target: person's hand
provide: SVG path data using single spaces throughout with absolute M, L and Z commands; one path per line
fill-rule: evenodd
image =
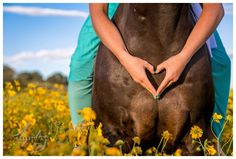
M 184 69 L 189 60 L 184 54 L 180 53 L 178 53 L 178 54 L 171 57 L 166 60 L 157 66 L 156 72 L 154 73 L 159 73 L 163 70 L 165 69 L 166 72 L 165 77 L 158 88 L 156 92 L 156 98 L 159 98 L 161 93 L 168 87 L 172 84 L 178 80 Z
M 126 69 L 134 81 L 140 84 L 141 85 L 146 89 L 154 96 L 156 95 L 156 91 L 155 89 L 149 80 L 146 74 L 145 69 L 146 69 L 151 72 L 150 73 L 154 74 L 154 68 L 151 64 L 144 60 L 140 58 L 133 56 L 129 54 L 130 55 L 126 55 L 126 57 L 122 60 L 120 61 L 121 63 Z

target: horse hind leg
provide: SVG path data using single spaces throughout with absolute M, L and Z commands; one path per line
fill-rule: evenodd
M 206 150 L 205 153 L 205 155 L 203 149 L 199 143 L 200 140 L 203 146 L 207 138 L 208 143 L 209 141 L 212 142 L 208 144 L 213 145 L 216 151 L 216 156 L 218 153 L 218 151 L 216 139 L 212 131 L 210 126 L 210 122 L 208 120 L 207 123 L 205 117 L 202 117 L 200 121 L 194 125 L 198 125 L 203 131 L 203 134 L 201 138 L 197 139 L 197 142 L 193 142 L 193 140 L 191 136 L 190 131 L 187 134 L 184 138 L 182 142 L 180 147 L 182 150 L 184 156 L 190 156 L 188 155 L 195 156 L 199 156 L 208 155 Z M 200 148 L 200 151 L 198 150 L 196 150 Z M 206 147 L 203 148 L 206 149 Z M 199 148 L 197 148 L 198 146 Z
M 154 146 L 155 140 L 154 141 L 156 129 L 155 131 L 155 129 L 157 121 L 156 122 L 157 107 L 156 102 L 153 98 L 148 92 L 147 90 L 141 89 L 140 90 L 137 94 L 133 96 L 130 106 L 129 113 L 134 123 L 133 128 L 134 136 L 138 136 L 141 140 L 141 144 L 139 145 L 143 148 L 142 149 L 144 153 L 146 149 L 151 147 Z
M 177 100 L 172 99 L 174 100 L 168 100 L 173 102 L 163 105 L 159 105 L 160 109 L 159 115 L 158 113 L 159 118 L 156 130 L 157 130 L 158 145 L 161 144 L 158 148 L 158 152 L 164 152 L 168 154 L 173 154 L 177 148 L 180 144 L 185 135 L 188 132 L 190 123 L 190 113 L 188 109 L 182 105 L 178 104 Z M 168 137 L 163 134 L 163 132 L 167 131 L 170 133 L 170 137 L 168 139 L 167 143 L 164 143 L 164 140 L 161 141 L 161 139 L 166 137 Z

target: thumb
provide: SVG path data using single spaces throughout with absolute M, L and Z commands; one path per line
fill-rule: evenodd
M 152 65 L 146 61 L 144 63 L 144 67 L 148 70 L 153 74 L 155 73 L 154 70 L 154 69 L 153 65 Z
M 155 72 L 156 74 L 160 73 L 163 69 L 165 69 L 164 63 L 162 63 L 158 65 Z

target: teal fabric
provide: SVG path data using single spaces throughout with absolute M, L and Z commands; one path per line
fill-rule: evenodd
M 76 49 L 71 57 L 70 67 L 70 71 L 68 80 L 74 81 L 87 80 L 92 80 L 93 78 L 94 58 L 95 60 L 97 50 L 100 42 L 100 40 L 93 28 L 91 19 L 90 14 L 85 21 L 83 25 L 79 34 L 79 36 Z M 109 3 L 108 6 L 108 14 L 110 20 L 113 16 L 115 12 L 118 7 L 119 3 Z
M 92 90 L 93 79 L 94 61 L 99 44 L 100 40 L 93 28 L 91 19 L 90 14 L 85 21 L 80 31 L 76 49 L 71 57 L 70 67 L 70 71 L 68 81 L 68 98 L 70 109 L 70 113 L 73 127 L 75 128 L 77 124 L 81 122 L 82 118 L 78 114 L 78 109 L 83 109 L 84 107 L 91 106 Z M 111 19 L 119 5 L 119 3 L 108 3 L 108 15 L 109 19 Z
M 98 48 L 100 40 L 93 29 L 90 16 L 88 16 L 80 32 L 77 47 L 74 53 L 71 58 L 69 79 L 68 80 L 68 97 L 72 122 L 74 127 L 83 120 L 81 118 L 78 114 L 78 110 L 91 105 L 93 78 L 94 59 L 96 56 L 96 52 Z M 221 114 L 225 117 L 230 86 L 230 81 L 231 63 L 229 58 L 222 43 L 217 31 L 215 31 L 214 34 L 217 44 L 217 48 L 212 49 L 212 73 L 214 85 L 215 93 L 215 101 L 214 112 Z M 110 20 L 115 12 L 119 4 L 117 3 L 109 3 L 108 13 Z M 223 124 L 223 119 L 220 124 L 213 124 L 213 130 L 218 137 Z
M 92 103 L 92 99 L 91 101 L 92 95 L 92 89 L 93 81 L 91 80 L 84 80 L 80 81 L 69 81 L 68 84 L 68 98 L 70 110 L 70 114 L 72 122 L 73 127 L 75 128 L 77 124 L 82 122 L 82 120 L 81 116 L 78 115 L 78 111 L 79 109 L 83 109 L 85 107 L 91 107 Z
M 230 89 L 231 69 L 231 62 L 229 57 L 227 54 L 219 35 L 217 31 L 215 31 L 214 34 L 215 40 L 216 38 L 217 48 L 212 48 L 212 54 L 213 56 L 211 60 L 212 68 L 212 73 L 215 92 L 215 97 L 214 114 L 215 112 L 222 115 L 224 120 L 220 120 L 220 124 L 214 122 L 213 125 L 213 130 L 217 136 L 219 136 L 222 129 L 222 128 L 224 121 L 225 116 L 226 118 L 226 113 L 228 102 L 228 98 Z

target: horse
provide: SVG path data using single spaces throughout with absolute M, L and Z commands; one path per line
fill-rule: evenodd
M 186 66 L 178 80 L 162 92 L 161 96 L 159 100 L 155 100 L 151 94 L 139 84 L 134 81 L 118 60 L 106 46 L 101 42 L 98 49 L 95 63 L 94 74 L 94 81 L 92 95 L 92 107 L 97 115 L 96 124 L 101 122 L 103 126 L 103 135 L 109 139 L 112 146 L 119 138 L 126 142 L 122 149 L 126 152 L 130 152 L 133 144 L 132 138 L 136 136 L 140 137 L 142 150 L 146 150 L 149 147 L 157 145 L 161 140 L 163 131 L 167 131 L 171 133 L 172 137 L 166 144 L 166 152 L 172 153 L 178 148 L 183 149 L 183 155 L 202 155 L 202 152 L 196 151 L 196 145 L 192 144 L 192 140 L 189 133 L 192 126 L 197 125 L 202 128 L 203 132 L 202 141 L 212 136 L 210 129 L 210 119 L 213 113 L 214 99 L 214 91 L 211 70 L 211 64 L 208 47 L 205 43 L 194 55 Z M 183 47 L 195 24 L 195 16 L 190 4 L 174 4 L 168 3 L 164 4 L 160 3 L 134 4 L 121 3 L 118 7 L 111 21 L 118 29 L 130 54 L 145 60 L 155 66 L 180 52 Z M 146 75 L 156 90 L 165 76 L 165 70 L 155 76 L 146 70 Z

